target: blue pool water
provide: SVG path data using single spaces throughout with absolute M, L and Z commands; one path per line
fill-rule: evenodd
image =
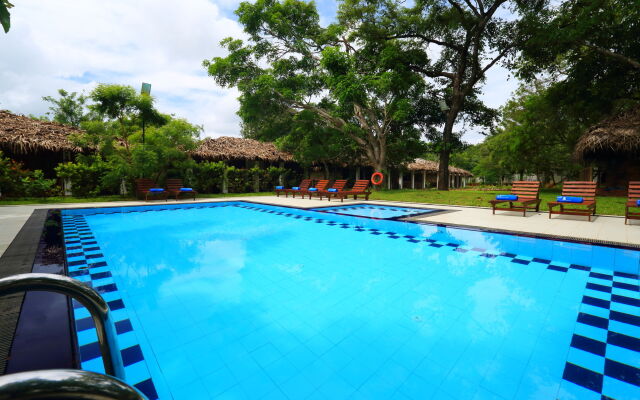
M 358 204 L 356 205 L 336 206 L 328 207 L 324 207 L 313 209 L 314 211 L 318 211 L 330 213 L 350 215 L 359 216 L 363 216 L 373 218 L 386 219 L 402 217 L 406 217 L 414 215 L 431 213 L 441 210 L 432 209 L 405 207 L 390 206 L 386 205 L 366 204 Z
M 636 251 L 386 220 L 379 220 L 239 202 L 222 202 L 187 206 L 179 205 L 62 211 L 70 275 L 93 285 L 109 302 L 115 321 L 127 379 L 152 398 L 183 399 L 601 399 L 601 394 L 617 400 L 640 399 L 640 302 L 638 280 L 640 253 Z M 83 369 L 102 370 L 94 329 L 84 308 L 73 306 Z

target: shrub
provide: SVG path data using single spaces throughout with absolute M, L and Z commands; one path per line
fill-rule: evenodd
M 253 177 L 254 171 L 245 169 L 240 169 L 233 167 L 228 167 L 226 171 L 227 175 L 228 191 L 231 193 L 244 193 L 253 191 Z
M 15 197 L 24 196 L 22 181 L 26 176 L 27 178 L 29 172 L 22 168 L 22 164 L 3 156 L 3 152 L 0 152 L 0 194 L 4 197 Z
M 48 197 L 54 195 L 59 194 L 60 190 L 56 185 L 56 179 L 46 179 L 43 172 L 40 170 L 35 170 L 22 179 L 22 189 L 24 194 L 28 197 Z
M 222 185 L 224 172 L 227 167 L 223 162 L 203 162 L 197 164 L 194 168 L 193 178 L 192 179 L 194 187 L 201 193 L 220 193 L 222 190 Z
M 279 185 L 279 177 L 282 175 L 285 183 L 288 177 L 292 172 L 284 168 L 276 167 L 271 166 L 264 170 L 261 170 L 260 179 L 260 191 L 269 191 L 273 190 L 276 185 Z
M 54 169 L 59 179 L 69 179 L 72 186 L 71 190 L 74 196 L 81 197 L 95 196 L 108 193 L 117 193 L 117 186 L 119 182 L 112 182 L 105 179 L 110 170 L 109 164 L 106 163 L 98 158 L 92 158 L 94 159 L 80 160 L 76 163 L 69 162 L 60 164 Z

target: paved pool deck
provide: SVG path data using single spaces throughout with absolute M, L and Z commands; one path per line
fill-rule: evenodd
M 411 219 L 425 222 L 531 234 L 552 235 L 564 239 L 603 242 L 640 247 L 640 221 L 630 221 L 629 225 L 624 225 L 624 217 L 598 215 L 592 218 L 592 222 L 588 222 L 585 216 L 562 216 L 554 215 L 551 220 L 545 212 L 527 212 L 527 217 L 522 217 L 521 213 L 500 211 L 493 215 L 490 208 L 417 203 L 372 200 L 368 201 L 361 200 L 326 201 L 271 196 L 255 196 L 253 197 L 231 197 L 212 199 L 198 199 L 197 202 L 229 201 L 247 201 L 302 208 L 312 208 L 333 205 L 363 203 L 435 209 L 443 210 L 447 212 L 421 216 Z M 35 209 L 104 207 L 167 204 L 161 201 L 136 201 L 25 205 L 11 206 L 0 206 L 0 255 L 2 255 Z M 190 203 L 193 201 L 185 200 L 178 203 Z M 176 203 L 171 200 L 167 203 Z

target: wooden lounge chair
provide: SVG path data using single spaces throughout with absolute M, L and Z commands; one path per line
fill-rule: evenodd
M 305 195 L 308 194 L 310 199 L 314 193 L 318 193 L 318 192 L 326 190 L 329 185 L 330 180 L 319 180 L 313 185 L 314 186 L 309 188 L 305 191 L 301 191 L 301 192 L 303 199 Z M 318 189 L 314 191 L 310 189 Z
M 184 187 L 182 179 L 166 179 L 166 185 L 167 191 L 170 196 L 174 196 L 177 201 L 180 196 L 193 197 L 193 201 L 196 199 L 197 191 L 190 188 L 186 188 Z M 184 189 L 190 189 L 192 190 L 182 190 Z
M 164 198 L 166 202 L 168 197 L 168 192 L 164 189 L 161 191 L 151 191 L 152 188 L 158 188 L 154 181 L 147 178 L 135 179 L 136 187 L 136 196 L 141 199 L 144 198 L 147 202 L 151 196 L 151 198 Z
M 356 180 L 353 186 L 350 190 L 344 191 L 337 194 L 336 198 L 339 197 L 343 203 L 344 198 L 349 196 L 353 196 L 354 200 L 356 200 L 358 196 L 365 196 L 365 200 L 368 200 L 371 193 L 369 189 L 370 180 Z
M 309 188 L 312 184 L 312 180 L 310 179 L 305 179 L 303 180 L 302 180 L 299 186 L 298 185 L 299 189 L 291 189 L 293 188 L 285 189 L 276 189 L 275 192 L 278 198 L 280 194 L 280 193 L 284 193 L 286 198 L 290 192 L 295 198 L 295 194 L 305 190 Z
M 514 181 L 512 185 L 511 194 L 518 196 L 516 200 L 490 200 L 489 202 L 492 206 L 494 216 L 496 210 L 509 211 L 522 211 L 524 217 L 526 214 L 526 210 L 531 209 L 537 212 L 539 211 L 539 207 L 541 200 L 539 197 L 540 182 L 536 181 Z M 497 207 L 498 204 L 506 203 L 507 201 L 510 205 L 506 208 Z M 514 203 L 519 203 L 519 205 L 514 205 Z
M 327 197 L 330 202 L 331 195 L 336 196 L 339 192 L 343 191 L 345 186 L 346 186 L 347 180 L 336 180 L 331 186 L 331 188 L 324 190 L 316 192 L 309 192 L 311 198 L 312 195 L 317 195 L 320 201 L 323 197 Z M 335 191 L 328 191 L 331 189 L 335 189 Z
M 626 204 L 625 211 L 625 226 L 629 219 L 640 219 L 640 212 L 631 212 L 630 208 L 640 208 L 640 207 L 637 203 L 638 200 L 640 200 L 640 181 L 630 181 L 628 188 L 628 200 Z
M 563 184 L 562 196 L 582 197 L 583 199 L 582 203 L 550 202 L 548 203 L 549 213 L 549 217 L 550 219 L 552 214 L 573 215 L 579 215 L 588 216 L 588 220 L 591 221 L 591 216 L 596 214 L 596 183 L 589 181 L 568 181 Z M 567 208 L 567 206 L 581 206 L 586 208 Z M 560 211 L 554 211 L 553 208 L 558 206 L 560 207 Z

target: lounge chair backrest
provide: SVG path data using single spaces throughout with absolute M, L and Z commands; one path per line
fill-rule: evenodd
M 305 190 L 309 188 L 311 186 L 312 182 L 312 180 L 310 179 L 306 179 L 302 180 L 299 186 L 301 190 Z
M 313 187 L 317 188 L 320 191 L 325 190 L 329 184 L 330 181 L 328 180 L 319 180 Z
M 356 180 L 351 190 L 349 191 L 356 192 L 364 192 L 369 186 L 369 180 Z
M 596 183 L 589 181 L 568 181 L 563 183 L 562 196 L 571 196 L 582 197 L 586 201 L 591 201 L 595 200 L 596 192 Z
M 135 180 L 136 186 L 136 192 L 139 193 L 144 193 L 148 192 L 150 188 L 152 188 L 156 187 L 156 185 L 153 180 L 146 178 L 140 178 L 142 179 L 137 179 Z
M 183 181 L 184 180 L 180 179 L 175 178 L 177 179 L 167 179 L 166 181 L 166 185 L 165 185 L 168 191 L 178 191 L 185 186 L 183 186 Z
M 539 196 L 539 192 L 540 182 L 536 181 L 513 181 L 511 193 L 518 196 L 521 199 L 530 199 L 535 198 L 536 200 Z
M 629 182 L 628 193 L 628 199 L 631 200 L 635 200 L 640 199 L 640 181 L 631 181 Z
M 347 181 L 348 180 L 335 180 L 332 186 L 333 189 L 337 189 L 338 191 L 342 191 L 346 185 Z

